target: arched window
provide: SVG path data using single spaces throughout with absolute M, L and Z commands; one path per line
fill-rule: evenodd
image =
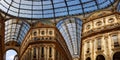
M 113 60 L 120 60 L 120 52 L 116 52 L 113 56 Z
M 6 53 L 6 60 L 14 60 L 14 58 L 17 54 L 17 52 L 15 50 L 11 49 L 12 50 L 7 50 Z
M 96 58 L 96 60 L 105 60 L 105 57 L 102 55 L 98 55 Z

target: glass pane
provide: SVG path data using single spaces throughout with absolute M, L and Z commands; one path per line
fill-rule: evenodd
M 58 22 L 58 24 L 56 25 L 59 30 L 63 36 L 67 44 L 69 50 L 69 49 L 72 56 L 74 57 L 74 55 L 76 55 L 79 56 L 79 53 L 80 53 L 80 43 L 79 43 L 81 39 L 81 36 L 80 35 L 81 35 L 81 30 L 80 30 L 80 27 L 79 28 L 77 28 L 77 24 L 78 26 L 81 26 L 82 29 L 82 21 L 80 19 L 76 19 L 76 18 L 67 18 L 60 21 L 60 22 Z M 78 23 L 77 21 L 79 21 Z M 80 23 L 81 22 L 81 23 Z
M 5 23 L 5 43 L 6 43 L 12 40 L 16 41 L 20 44 L 22 41 L 23 40 L 18 41 L 20 40 L 16 40 L 20 38 L 22 39 L 26 36 L 25 35 L 29 29 L 30 28 L 29 24 L 26 23 L 20 20 L 19 22 L 19 20 L 11 19 L 12 20 L 7 20 Z M 20 43 L 20 41 L 21 41 L 21 42 Z
M 33 0 L 28 1 L 24 0 L 1 0 L 0 3 L 1 10 L 4 12 L 6 12 L 11 15 L 18 17 L 29 18 L 38 18 L 36 19 L 45 18 L 51 18 L 55 17 L 53 16 L 54 14 L 56 18 L 57 17 L 64 16 L 68 15 L 68 11 L 70 15 L 77 14 L 83 14 L 91 12 L 96 10 L 101 9 L 108 7 L 114 3 L 114 0 L 46 0 L 40 1 L 42 0 L 34 1 L 36 0 L 31 1 Z M 52 12 L 55 11 L 55 13 Z M 50 15 L 47 15 L 48 14 Z

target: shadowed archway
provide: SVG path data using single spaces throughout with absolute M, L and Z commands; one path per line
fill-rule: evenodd
M 96 60 L 105 60 L 105 57 L 102 55 L 98 55 L 96 58 Z
M 87 60 L 91 60 L 91 58 L 89 57 L 87 58 L 85 59 Z
M 120 52 L 116 52 L 113 56 L 113 60 L 120 60 Z
M 15 50 L 11 49 L 9 50 L 7 50 L 5 56 L 5 60 L 13 60 L 16 55 L 18 54 Z

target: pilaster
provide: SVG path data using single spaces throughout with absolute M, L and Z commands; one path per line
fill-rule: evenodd
M 5 25 L 4 20 L 0 18 L 0 60 L 4 60 L 3 56 L 4 58 L 4 37 Z

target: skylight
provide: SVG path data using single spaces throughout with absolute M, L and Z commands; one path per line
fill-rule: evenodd
M 29 24 L 26 23 L 26 22 L 13 19 L 6 21 L 5 24 L 5 43 L 9 42 L 10 41 L 15 41 L 20 44 L 28 31 L 30 27 Z
M 114 0 L 1 0 L 0 3 L 0 10 L 12 16 L 26 18 L 34 18 L 38 19 L 43 18 L 51 18 L 65 16 L 70 15 L 83 14 L 98 10 L 105 8 L 113 4 L 114 2 Z
M 74 18 L 68 18 L 61 20 L 57 25 L 57 27 L 61 33 L 65 40 L 67 44 L 68 48 L 70 52 L 73 57 L 79 57 L 80 51 L 80 43 L 81 37 L 82 25 L 82 21 L 80 19 Z

